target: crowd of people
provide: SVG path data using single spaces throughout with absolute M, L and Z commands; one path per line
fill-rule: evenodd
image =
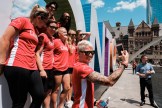
M 95 53 L 95 51 L 92 45 L 88 40 L 91 34 L 90 32 L 83 32 L 80 30 L 74 30 L 70 29 L 71 21 L 71 17 L 68 12 L 64 12 L 60 17 L 60 19 L 55 19 L 55 12 L 57 11 L 58 5 L 56 2 L 49 2 L 45 8 L 40 6 L 36 4 L 32 9 L 29 17 L 20 17 L 13 19 L 3 34 L 0 38 L 0 71 L 4 71 L 3 72 L 8 84 L 9 91 L 12 101 L 12 108 L 23 108 L 27 99 L 28 92 L 32 98 L 30 108 L 40 108 L 42 104 L 43 108 L 63 108 L 64 106 L 68 108 L 94 108 L 94 83 L 98 83 L 103 85 L 110 86 L 114 85 L 128 65 L 128 61 L 129 55 L 127 51 L 122 51 L 121 60 L 120 64 L 118 69 L 113 72 L 110 76 L 105 76 L 95 71 L 90 67 L 88 65 L 92 58 Z M 59 92 L 62 85 L 61 93 Z

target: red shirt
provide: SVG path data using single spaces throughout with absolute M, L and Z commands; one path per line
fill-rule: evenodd
M 75 56 L 76 50 L 76 46 L 73 44 L 72 46 L 71 44 L 71 49 L 70 48 L 69 49 L 70 46 L 68 46 L 69 50 L 69 65 L 70 69 L 71 67 L 72 69 L 75 62 L 75 58 L 76 54 Z M 70 50 L 71 50 L 73 51 L 71 52 L 70 52 Z
M 20 17 L 15 19 L 8 25 L 11 26 L 12 26 L 18 29 L 19 30 L 19 34 L 13 38 L 13 39 L 10 45 L 10 50 L 8 58 L 6 64 L 8 66 L 15 66 L 25 68 L 31 70 L 36 70 L 37 68 L 35 54 L 35 49 L 38 42 L 38 38 L 35 31 L 34 27 L 28 18 L 22 17 Z
M 78 47 L 76 46 L 75 58 L 75 62 L 78 62 L 79 60 Z
M 45 33 L 41 33 L 40 36 L 44 37 L 43 44 L 43 51 L 41 55 L 41 58 L 42 64 L 45 70 L 52 69 L 53 67 L 54 60 L 53 56 L 54 44 L 54 39 L 53 37 L 51 41 Z
M 58 70 L 59 71 L 64 71 L 68 69 L 69 66 L 68 62 L 70 61 L 68 61 L 69 55 L 68 49 L 66 45 L 64 45 L 60 39 L 55 39 L 54 42 L 54 61 L 53 65 L 54 69 Z
M 72 81 L 74 93 L 74 103 L 72 107 L 73 108 L 93 108 L 94 104 L 94 83 L 91 82 L 86 79 L 86 76 L 93 72 L 94 70 L 87 65 L 87 64 L 79 62 L 75 63 L 77 64 L 74 64 L 72 76 Z

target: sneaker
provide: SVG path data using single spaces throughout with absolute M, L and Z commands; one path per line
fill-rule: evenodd
M 152 103 L 151 102 L 151 106 L 155 107 L 153 108 L 158 108 L 158 106 L 156 104 Z
M 142 101 L 140 104 L 140 106 L 142 106 L 146 103 Z
M 65 108 L 72 108 L 73 102 L 74 101 L 69 100 L 71 101 L 66 102 L 65 104 Z

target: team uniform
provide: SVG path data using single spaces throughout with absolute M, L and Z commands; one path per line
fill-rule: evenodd
M 74 93 L 74 103 L 72 107 L 73 108 L 93 108 L 94 104 L 94 83 L 91 82 L 86 79 L 87 75 L 88 75 L 94 71 L 94 70 L 87 65 L 87 64 L 79 62 L 75 63 L 77 64 L 74 64 L 72 76 L 72 80 Z
M 54 38 L 52 37 L 51 41 L 45 33 L 41 33 L 39 36 L 39 38 L 43 38 L 43 42 L 42 47 L 43 45 L 43 50 L 41 54 L 41 57 L 42 65 L 47 74 L 48 78 L 47 76 L 47 80 L 46 78 L 42 78 L 44 87 L 44 90 L 47 91 L 48 89 L 52 89 L 53 86 L 54 88 L 54 79 L 53 75 L 54 77 L 53 71 L 53 67 L 54 59 L 52 55 L 53 55 L 54 45 Z
M 69 58 L 68 60 L 69 56 L 68 47 L 62 43 L 63 42 L 59 39 L 55 39 L 54 42 L 55 46 L 54 44 L 54 61 L 53 65 L 54 69 L 54 74 L 56 75 L 60 75 L 68 73 L 67 70 L 69 66 L 69 62 L 68 64 L 69 60 L 68 62 Z
M 28 91 L 32 97 L 33 100 L 30 108 L 39 107 L 40 107 L 41 103 L 43 102 L 44 96 L 43 84 L 42 83 L 41 78 L 37 69 L 35 54 L 35 49 L 38 43 L 37 30 L 36 32 L 34 27 L 28 18 L 22 17 L 20 17 L 13 20 L 12 21 L 9 25 L 9 26 L 13 26 L 15 28 L 19 30 L 19 34 L 16 36 L 11 40 L 10 49 L 6 63 L 6 66 L 4 70 L 4 74 L 7 80 L 9 87 L 10 95 L 12 99 L 13 103 L 13 107 L 23 107 L 26 101 Z
M 68 69 L 69 73 L 72 73 L 74 64 L 75 62 L 75 58 L 76 54 L 75 56 L 76 50 L 76 46 L 73 44 L 74 45 L 68 46 L 69 52 L 69 68 Z M 72 48 L 70 50 L 69 46 L 70 47 Z M 69 51 L 72 50 L 72 52 Z

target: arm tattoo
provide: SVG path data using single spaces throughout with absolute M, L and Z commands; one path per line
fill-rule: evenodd
M 99 73 L 94 71 L 95 72 L 90 73 L 86 78 L 90 81 L 94 83 L 96 83 L 104 85 L 111 86 L 115 84 L 118 79 L 119 79 L 122 74 L 122 73 L 124 70 L 124 66 L 123 65 L 115 71 L 109 76 L 105 76 Z

